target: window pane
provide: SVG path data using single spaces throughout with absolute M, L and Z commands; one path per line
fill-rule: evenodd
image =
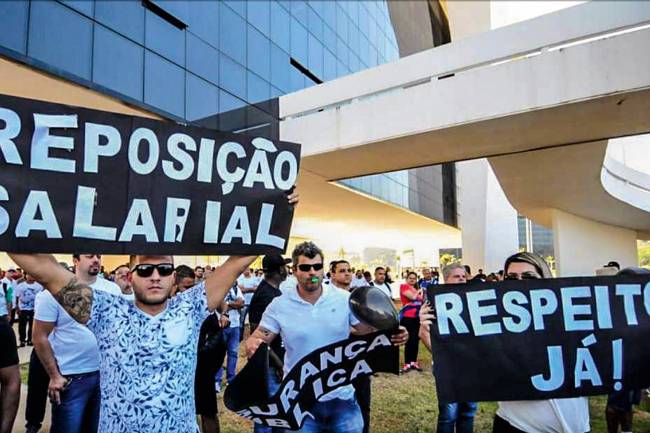
M 94 14 L 93 12 L 94 6 L 94 2 L 85 0 L 60 0 L 61 2 L 83 14 L 90 18 L 92 18 Z
M 246 102 L 224 91 L 220 90 L 219 93 L 219 123 L 218 128 L 223 131 L 231 131 L 239 129 L 245 125 L 245 110 Z
M 144 31 L 145 9 L 139 0 L 120 0 L 119 5 L 113 0 L 96 0 L 95 5 L 95 19 L 113 30 L 118 32 L 128 37 L 141 44 L 144 44 Z
M 59 3 L 52 1 L 35 1 L 31 5 L 29 40 L 29 48 L 28 55 L 63 70 L 89 80 L 91 76 L 92 28 L 92 21 L 80 14 Z
M 156 107 L 179 117 L 184 117 L 185 82 L 185 71 L 180 67 L 148 50 L 145 51 L 145 87 L 144 98 L 145 102 Z
M 305 76 L 298 70 L 294 67 L 290 67 L 290 92 L 301 90 L 305 87 Z
M 220 82 L 220 86 L 236 96 L 245 99 L 246 97 L 246 72 L 245 68 L 226 56 L 221 54 L 220 59 L 220 70 L 219 74 Z
M 185 31 L 179 29 L 147 9 L 146 14 L 146 25 L 145 46 L 168 59 L 182 66 L 185 66 Z
M 275 44 L 271 44 L 271 83 L 276 87 L 286 92 L 290 91 L 290 69 L 295 69 L 290 63 L 290 59 L 288 55 L 277 46 Z
M 290 31 L 291 21 L 289 13 L 277 3 L 271 3 L 271 37 L 272 41 L 288 53 L 291 51 L 291 33 Z
M 202 40 L 190 33 L 187 33 L 187 69 L 214 84 L 219 84 L 219 52 L 214 48 Z
M 313 8 L 308 7 L 308 28 L 310 32 L 316 36 L 316 38 L 322 41 L 323 37 L 323 29 L 324 23 L 320 16 L 315 12 Z
M 192 74 L 188 73 L 186 83 L 186 119 L 191 122 L 195 122 L 198 125 L 215 129 L 218 127 L 217 121 L 218 107 L 218 87 Z
M 174 17 L 183 22 L 187 24 L 189 20 L 189 11 L 190 7 L 189 2 L 174 0 L 152 0 L 154 3 Z
M 219 27 L 220 41 L 220 50 L 225 53 L 233 59 L 242 64 L 246 63 L 246 42 L 245 38 L 246 30 L 246 24 L 243 19 L 228 7 L 222 4 L 220 11 L 220 23 Z
M 196 35 L 214 47 L 219 48 L 219 3 L 211 1 L 193 1 L 189 10 L 189 14 L 188 31 Z
M 325 47 L 329 49 L 334 53 L 336 52 L 336 47 L 337 41 L 335 32 L 329 27 L 326 24 L 324 27 L 324 35 L 323 42 Z
M 314 36 L 310 34 L 309 37 L 309 70 L 315 75 L 322 80 L 323 74 L 323 46 Z
M 294 18 L 291 19 L 291 54 L 296 60 L 305 66 L 308 64 L 308 33 L 305 27 L 304 27 Z
M 349 54 L 349 49 L 343 40 L 339 38 L 337 38 L 336 55 L 337 57 L 343 64 L 348 65 L 350 61 L 349 59 L 350 53 Z
M 144 48 L 114 32 L 96 24 L 95 31 L 93 66 L 93 79 L 96 83 L 138 100 L 143 101 L 143 86 Z
M 238 14 L 243 17 L 246 17 L 246 1 L 238 0 L 224 0 L 223 3 L 229 7 Z
M 270 99 L 270 84 L 264 80 L 253 73 L 248 71 L 248 77 L 247 100 L 250 103 L 256 103 Z
M 248 68 L 266 80 L 270 80 L 270 40 L 265 36 L 259 32 L 252 26 L 248 26 L 248 33 L 247 64 Z
M 336 78 L 337 71 L 336 70 L 336 58 L 329 50 L 325 49 L 324 52 L 324 72 L 323 77 L 324 81 L 328 81 Z
M 29 3 L 19 0 L 10 0 L 0 1 L 0 14 L 3 18 L 3 27 L 0 33 L 0 45 L 24 54 L 26 53 L 27 31 L 27 20 Z
M 247 14 L 249 23 L 256 27 L 259 31 L 268 36 L 270 35 L 270 2 L 267 0 L 256 0 L 254 1 L 249 1 L 247 9 Z
M 309 25 L 308 24 L 308 13 L 307 6 L 305 2 L 301 0 L 291 0 L 291 9 L 290 11 L 292 16 L 296 18 L 299 22 L 305 26 Z
M 347 24 L 348 26 L 348 21 L 347 17 L 342 8 L 338 5 L 337 9 L 336 30 L 339 37 L 347 41 L 348 39 L 348 31 Z
M 358 55 L 359 53 L 360 35 L 359 30 L 356 26 L 352 25 L 351 25 L 349 29 L 349 39 L 348 44 L 350 48 L 351 51 Z

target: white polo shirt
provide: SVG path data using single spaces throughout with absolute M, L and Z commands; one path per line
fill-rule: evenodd
M 79 374 L 99 371 L 99 353 L 95 336 L 87 327 L 74 320 L 52 295 L 46 290 L 36 294 L 35 307 L 35 319 L 44 322 L 55 323 L 55 328 L 47 338 L 51 346 L 60 371 L 62 375 Z M 90 285 L 93 289 L 100 290 L 121 297 L 121 291 L 116 284 L 98 277 L 95 282 Z
M 571 398 L 525 401 L 513 401 L 499 402 L 497 414 L 518 429 L 531 433 L 584 433 L 590 431 L 588 399 L 584 397 Z
M 350 327 L 359 323 L 349 308 L 348 301 L 349 295 L 346 291 L 323 285 L 322 294 L 315 304 L 311 304 L 300 297 L 296 288 L 287 288 L 285 292 L 270 303 L 263 315 L 259 326 L 281 336 L 286 350 L 284 360 L 284 375 L 286 376 L 296 363 L 305 356 L 319 348 L 348 338 L 350 333 Z M 354 394 L 354 389 L 351 385 L 347 385 L 322 396 L 319 401 L 331 400 L 335 398 L 346 399 L 352 398 Z

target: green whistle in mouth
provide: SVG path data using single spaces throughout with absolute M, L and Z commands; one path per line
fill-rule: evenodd
M 312 283 L 318 283 L 319 280 L 318 277 L 312 277 L 311 280 Z

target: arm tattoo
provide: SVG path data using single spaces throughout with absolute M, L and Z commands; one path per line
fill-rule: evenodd
M 87 323 L 90 317 L 93 297 L 93 291 L 88 285 L 81 283 L 80 284 L 74 276 L 69 282 L 54 295 L 55 298 L 70 315 L 77 321 L 83 324 Z

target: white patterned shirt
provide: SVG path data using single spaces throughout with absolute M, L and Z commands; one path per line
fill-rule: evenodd
M 100 354 L 101 400 L 99 433 L 199 433 L 196 421 L 194 398 L 194 380 L 199 332 L 202 322 L 209 314 L 204 284 L 201 283 L 169 300 L 165 311 L 155 316 L 148 315 L 126 299 L 94 289 L 92 309 L 88 327 L 96 336 Z

